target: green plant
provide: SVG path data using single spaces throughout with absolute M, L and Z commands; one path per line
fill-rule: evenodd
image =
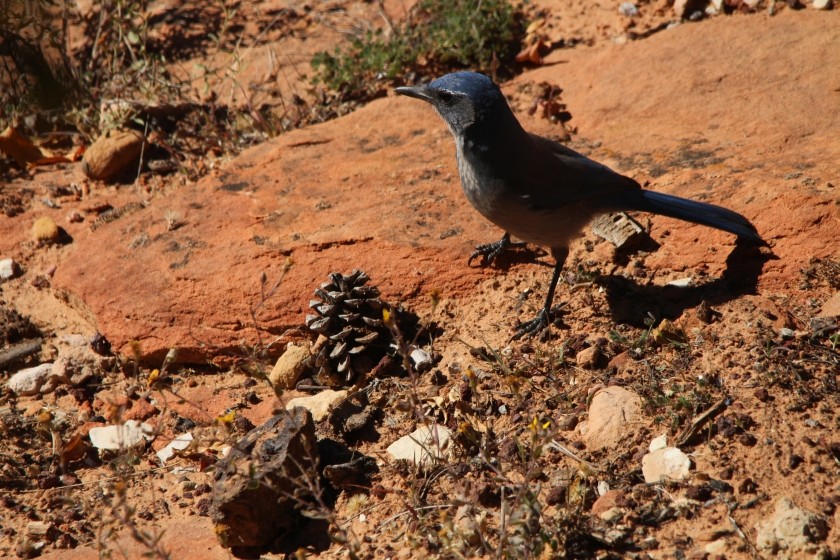
M 611 329 L 608 334 L 611 341 L 627 348 L 635 358 L 641 358 L 650 347 L 651 334 L 654 329 L 656 323 L 656 319 L 649 311 L 643 321 L 647 329 L 639 332 L 638 336 L 634 338 L 623 334 L 616 329 Z
M 523 35 L 523 17 L 507 0 L 421 0 L 412 10 L 403 25 L 399 27 L 389 26 L 390 34 L 380 29 L 367 31 L 364 35 L 353 39 L 345 49 L 337 48 L 332 54 L 325 51 L 317 53 L 311 61 L 316 73 L 312 81 L 337 92 L 341 100 L 364 100 L 381 96 L 395 83 L 404 83 L 410 74 L 436 75 L 449 70 L 469 68 L 491 74 L 510 75 L 514 69 L 514 59 Z

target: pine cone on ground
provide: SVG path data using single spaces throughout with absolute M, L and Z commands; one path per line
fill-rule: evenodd
M 311 331 L 326 337 L 326 343 L 311 357 L 311 365 L 316 372 L 319 382 L 332 386 L 351 384 L 359 374 L 366 373 L 380 360 L 387 350 L 390 333 L 383 323 L 382 309 L 388 306 L 379 299 L 380 291 L 374 286 L 366 286 L 370 278 L 361 270 L 355 270 L 347 276 L 338 273 L 330 273 L 330 280 L 315 290 L 316 299 L 310 301 L 309 305 L 317 314 L 308 314 L 304 323 Z

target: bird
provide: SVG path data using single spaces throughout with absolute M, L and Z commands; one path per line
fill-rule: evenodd
M 504 231 L 503 237 L 498 241 L 477 246 L 469 261 L 480 255 L 487 262 L 492 261 L 511 244 L 511 235 L 525 242 L 547 247 L 555 262 L 544 305 L 533 320 L 520 323 L 513 339 L 536 334 L 549 327 L 556 287 L 569 252 L 570 242 L 579 236 L 587 224 L 599 214 L 624 211 L 640 211 L 663 215 L 725 231 L 755 244 L 765 244 L 755 227 L 742 215 L 723 207 L 644 189 L 638 182 L 555 141 L 527 132 L 518 121 L 499 86 L 486 75 L 469 71 L 460 71 L 442 76 L 426 84 L 396 87 L 396 93 L 427 102 L 433 106 L 447 125 L 455 141 L 457 166 L 463 191 L 467 199 L 479 213 Z

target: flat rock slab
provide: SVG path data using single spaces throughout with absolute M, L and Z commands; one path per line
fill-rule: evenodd
M 250 312 L 259 302 L 261 272 L 274 283 L 288 257 L 294 262 L 276 294 L 257 311 L 259 326 L 276 333 L 302 323 L 313 288 L 329 273 L 364 269 L 389 301 L 428 306 L 425 295 L 434 287 L 453 300 L 473 298 L 476 284 L 501 272 L 465 266 L 473 245 L 497 238 L 500 232 L 471 209 L 459 189 L 451 135 L 429 107 L 400 98 L 379 99 L 344 118 L 290 133 L 250 149 L 199 182 L 146 198 L 136 191 L 98 188 L 77 207 L 103 202 L 136 209 L 94 229 L 88 222 L 62 224 L 74 242 L 44 258 L 58 266 L 51 286 L 125 354 L 136 340 L 149 362 L 158 364 L 170 347 L 179 345 L 184 362 L 226 355 L 258 340 Z M 835 204 L 840 156 L 840 106 L 836 99 L 836 75 L 824 69 L 840 67 L 835 31 L 840 27 L 840 11 L 787 10 L 777 16 L 722 17 L 657 33 L 646 40 L 590 49 L 559 50 L 549 54 L 546 65 L 526 73 L 505 87 L 525 128 L 548 136 L 557 133 L 552 123 L 526 112 L 532 101 L 516 94 L 522 84 L 545 81 L 560 86 L 578 132 L 573 146 L 650 185 L 652 189 L 723 204 L 745 214 L 772 245 L 777 259 L 765 263 L 758 289 L 770 293 L 795 283 L 809 259 L 833 255 L 840 208 Z M 720 275 L 733 242 L 731 235 L 654 216 L 650 235 L 663 245 L 646 259 L 647 268 L 673 270 L 702 268 L 710 275 Z M 12 219 L 0 219 L 0 256 L 28 264 L 19 256 L 31 251 L 30 228 L 36 218 L 51 211 L 38 207 Z M 183 226 L 169 229 L 171 215 L 178 215 Z

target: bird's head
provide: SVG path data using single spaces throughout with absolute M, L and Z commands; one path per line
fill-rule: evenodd
M 432 104 L 449 126 L 454 135 L 458 136 L 463 134 L 476 123 L 481 123 L 489 119 L 497 119 L 501 125 L 507 116 L 513 116 L 505 98 L 498 86 L 487 76 L 474 72 L 458 72 L 445 75 L 427 84 L 409 87 L 398 87 L 395 92 L 426 101 Z

